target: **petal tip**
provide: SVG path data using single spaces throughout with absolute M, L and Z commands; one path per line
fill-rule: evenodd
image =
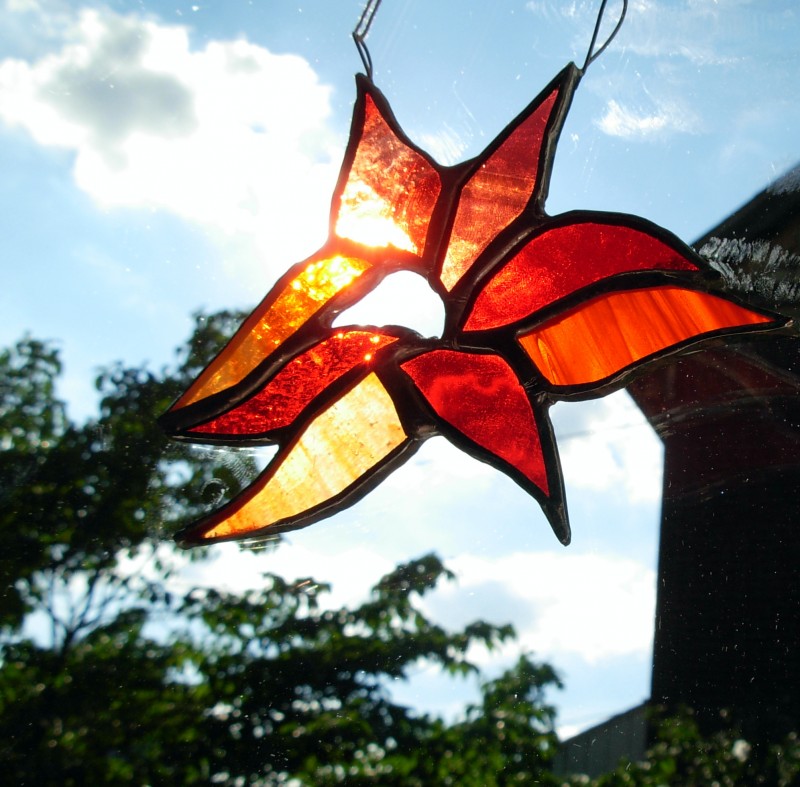
M 545 510 L 549 522 L 554 533 L 561 544 L 566 547 L 570 545 L 571 541 L 571 528 L 566 514 L 562 506 L 557 510 Z

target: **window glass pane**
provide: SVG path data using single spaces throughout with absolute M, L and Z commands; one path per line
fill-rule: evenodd
M 630 3 L 623 27 L 562 108 L 546 89 L 571 61 L 583 64 L 600 3 L 384 0 L 368 36 L 376 93 L 363 91 L 361 147 L 347 147 L 361 61 L 349 35 L 365 3 L 136 0 L 5 0 L 0 38 L 0 257 L 4 260 L 0 336 L 0 487 L 6 543 L 0 697 L 9 745 L 0 762 L 13 783 L 144 783 L 284 779 L 277 756 L 262 770 L 276 739 L 299 780 L 346 779 L 341 757 L 365 771 L 413 749 L 385 700 L 453 720 L 491 694 L 483 719 L 500 701 L 448 655 L 458 651 L 492 681 L 528 650 L 562 674 L 564 691 L 545 680 L 562 739 L 656 698 L 709 709 L 701 721 L 712 726 L 723 705 L 753 722 L 746 736 L 776 735 L 800 714 L 794 661 L 798 637 L 796 501 L 800 492 L 797 329 L 728 337 L 768 312 L 800 320 L 800 16 L 794 2 Z M 390 318 L 348 321 L 349 309 L 398 271 L 424 277 L 431 247 L 442 270 L 429 277 L 440 337 L 413 335 L 421 300 L 401 287 Z M 173 535 L 200 520 L 213 541 L 307 514 L 297 533 L 186 553 L 173 546 Z M 440 638 L 478 620 L 515 625 L 516 639 L 492 650 L 502 630 L 472 629 L 473 648 Z M 697 260 L 674 252 L 690 243 L 713 272 L 706 285 L 681 290 Z M 157 420 L 212 444 L 233 433 L 236 447 L 167 440 Z M 726 306 L 687 328 L 680 315 L 718 301 Z M 543 102 L 505 143 L 503 131 L 541 93 Z M 573 543 L 564 550 L 549 525 L 565 521 L 568 504 Z M 622 3 L 609 1 L 598 41 L 609 36 Z M 653 355 L 660 359 L 620 387 L 619 374 Z M 379 742 L 357 739 L 360 724 L 389 729 Z M 496 371 L 504 399 L 494 407 L 486 370 Z M 280 677 L 257 660 L 288 655 Z M 327 772 L 299 773 L 302 762 L 336 763 Z M 650 334 L 666 312 L 667 337 Z M 459 578 L 450 584 L 432 554 Z M 699 332 L 713 341 L 683 348 Z M 458 167 L 489 151 L 479 168 Z

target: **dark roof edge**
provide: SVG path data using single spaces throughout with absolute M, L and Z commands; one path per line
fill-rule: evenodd
M 787 215 L 800 213 L 800 163 L 772 183 L 715 227 L 696 240 L 692 245 L 699 249 L 713 237 L 769 240 L 779 232 Z

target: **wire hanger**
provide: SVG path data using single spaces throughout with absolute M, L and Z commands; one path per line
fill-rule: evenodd
M 352 33 L 352 37 L 364 67 L 366 75 L 371 82 L 373 79 L 373 62 L 366 41 L 372 24 L 383 0 L 367 0 L 365 7 Z M 585 73 L 589 66 L 601 55 L 614 39 L 620 30 L 626 16 L 628 7 L 628 0 L 622 0 L 622 9 L 618 21 L 608 37 L 602 45 L 597 48 L 597 40 L 606 10 L 608 0 L 602 0 L 590 43 L 584 63 L 580 70 L 581 74 Z
M 352 33 L 353 39 L 364 66 L 366 75 L 371 82 L 373 78 L 373 66 L 372 59 L 366 44 L 366 39 L 375 16 L 381 4 L 382 0 L 368 0 L 368 1 Z
M 581 73 L 585 73 L 588 68 L 605 50 L 617 35 L 624 21 L 627 12 L 628 4 L 628 0 L 622 0 L 622 10 L 619 18 L 614 28 L 604 43 L 599 48 L 595 50 L 598 34 L 606 11 L 607 0 L 602 0 L 597 19 L 584 64 L 581 69 Z

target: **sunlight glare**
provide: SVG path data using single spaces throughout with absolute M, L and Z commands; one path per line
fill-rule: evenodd
M 399 325 L 413 329 L 425 337 L 440 337 L 443 330 L 445 314 L 442 301 L 433 291 L 422 277 L 414 273 L 402 271 L 386 277 L 375 289 L 359 302 L 339 315 L 333 324 L 337 326 L 354 325 L 372 325 L 376 326 Z

